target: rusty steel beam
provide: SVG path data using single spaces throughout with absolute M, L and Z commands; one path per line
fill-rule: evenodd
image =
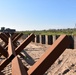
M 0 74 L 0 75 L 4 75 L 1 71 Z
M 8 57 L 8 53 L 0 44 L 0 52 L 3 56 L 7 58 Z
M 15 49 L 14 49 L 10 36 L 8 42 L 9 42 L 8 45 L 8 54 L 9 54 L 8 58 L 5 59 L 0 65 L 0 71 L 4 69 L 13 59 L 16 55 L 15 53 Z
M 4 33 L 9 37 L 10 37 L 10 34 L 8 33 Z
M 8 47 L 8 44 L 4 43 L 6 44 L 2 47 L 5 49 Z
M 19 54 L 23 49 L 25 47 L 34 39 L 35 35 L 34 34 L 30 34 L 32 35 L 28 35 L 30 36 L 24 40 L 21 45 L 20 45 L 14 50 L 13 47 L 12 46 L 14 45 L 10 45 L 13 43 L 11 41 L 9 41 L 8 48 L 9 53 L 8 51 L 9 54 L 9 57 L 3 61 L 0 65 L 0 71 L 4 69 L 14 58 L 15 56 Z M 10 38 L 9 38 L 9 40 L 12 40 Z M 14 52 L 12 51 L 14 51 L 16 51 Z M 16 53 L 16 55 L 14 54 Z
M 72 41 L 68 38 L 69 37 L 65 35 L 61 35 L 55 42 L 43 55 L 32 67 L 28 70 L 28 75 L 43 75 L 49 68 L 56 60 L 63 52 L 66 48 L 71 42 Z
M 0 71 L 1 71 L 12 61 L 10 61 L 12 57 L 10 55 L 10 57 L 2 61 L 0 65 Z
M 31 34 L 19 45 L 15 50 L 17 56 L 29 43 L 35 38 L 35 35 L 34 34 Z
M 12 40 L 20 33 L 14 33 L 11 38 L 12 38 Z
M 12 75 L 28 75 L 26 70 L 21 60 L 17 57 L 15 57 L 12 61 Z
M 20 33 L 15 33 L 15 36 L 14 33 L 12 37 L 11 35 L 11 39 L 14 41 L 12 41 L 15 47 L 17 47 L 17 46 L 15 42 L 24 34 L 22 33 L 18 34 Z M 7 43 L 6 45 L 5 43 L 4 48 L 6 47 L 7 50 Z M 8 35 L 8 37 L 9 37 L 9 36 Z
M 18 34 L 13 40 L 13 44 L 14 43 L 24 34 L 22 33 Z
M 0 34 L 8 40 L 8 36 L 4 33 L 2 33 Z
M 11 32 L 13 33 L 9 33 L 12 35 L 17 32 Z
M 11 39 L 14 41 L 12 41 L 15 47 L 17 47 L 16 43 L 15 42 L 24 34 L 22 33 L 14 33 L 11 37 Z M 6 44 L 5 43 L 4 48 L 6 47 L 6 49 L 8 48 L 6 46 L 8 45 Z M 7 35 L 8 37 L 10 36 L 8 35 Z
M 7 41 L 6 37 L 4 37 L 0 32 L 0 37 L 4 42 L 8 44 L 8 39 Z
M 9 57 L 11 55 L 16 56 L 14 47 L 10 36 L 9 38 L 8 49 Z
M 0 58 L 2 56 L 1 52 L 0 54 Z

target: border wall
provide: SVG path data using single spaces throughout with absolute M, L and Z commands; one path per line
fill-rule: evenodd
M 32 42 L 42 44 L 51 45 L 57 40 L 60 35 L 35 35 L 35 37 Z M 76 49 L 76 35 L 68 35 L 68 36 L 72 41 L 72 43 L 70 44 L 68 48 L 75 49 Z M 28 36 L 29 35 L 24 35 L 24 38 Z M 68 41 L 67 40 L 67 42 L 68 42 Z

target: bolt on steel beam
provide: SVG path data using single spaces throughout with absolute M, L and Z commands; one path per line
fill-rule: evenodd
M 19 33 L 21 34 L 17 33 L 17 35 L 15 32 L 15 37 L 14 35 L 14 33 L 11 37 L 12 40 L 14 41 L 12 41 L 15 47 L 17 47 L 16 42 L 23 34 L 24 33 Z M 7 48 L 6 49 L 8 48 L 6 46 L 8 45 L 6 44 L 3 46 Z M 13 36 L 14 36 L 14 38 L 12 38 Z M 8 35 L 8 37 L 9 37 L 9 36 Z
M 9 56 L 13 54 L 15 57 L 16 55 L 15 50 L 12 42 L 11 37 L 9 37 L 8 48 L 8 50 Z
M 2 56 L 1 52 L 0 54 L 0 58 Z
M 32 67 L 28 70 L 28 75 L 43 75 L 49 68 L 56 60 L 63 52 L 66 48 L 71 42 L 72 41 L 68 38 L 69 37 L 65 35 L 61 35 L 55 42 L 52 46 L 51 44 L 51 46 L 43 55 Z
M 12 61 L 12 75 L 28 75 L 26 70 L 21 60 L 16 56 Z

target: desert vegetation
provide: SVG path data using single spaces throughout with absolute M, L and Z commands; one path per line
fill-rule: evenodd
M 63 34 L 72 35 L 76 35 L 76 28 L 70 29 L 72 28 L 67 28 L 69 29 L 55 29 L 43 30 L 35 30 L 29 31 L 31 30 L 23 31 L 19 31 L 25 34 L 28 34 L 33 33 L 37 35 L 37 34 L 46 35 L 58 35 Z

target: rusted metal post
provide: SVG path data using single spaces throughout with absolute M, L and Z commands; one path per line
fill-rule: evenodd
M 56 60 L 63 52 L 70 43 L 71 42 L 69 38 L 67 38 L 69 37 L 65 35 L 61 35 L 54 43 L 51 47 L 47 50 L 46 51 L 40 59 L 28 70 L 28 75 L 42 75 L 48 70 L 46 69 L 50 69 L 49 68 Z
M 13 56 L 16 56 L 15 50 L 12 42 L 11 37 L 9 37 L 8 49 L 9 56 L 11 56 L 13 53 Z
M 4 33 L 9 37 L 10 37 L 10 33 Z
M 15 42 L 24 34 L 20 33 L 21 34 L 17 33 L 14 33 L 11 37 L 11 39 L 14 41 L 12 41 L 15 47 L 17 47 L 16 43 Z M 5 40 L 4 41 L 5 43 L 4 47 L 7 51 L 7 44 Z M 7 36 L 9 37 L 8 34 Z M 15 34 L 15 35 L 14 36 L 14 34 Z
M 19 58 L 17 57 L 15 57 L 12 62 L 12 75 L 28 75 L 26 70 L 25 69 L 24 65 L 23 64 Z
M 1 52 L 0 54 L 0 58 L 2 56 Z

